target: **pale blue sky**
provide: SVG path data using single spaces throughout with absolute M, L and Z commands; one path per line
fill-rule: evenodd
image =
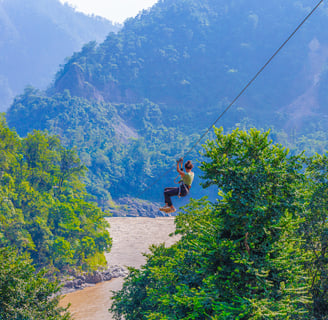
M 87 14 L 93 14 L 104 17 L 114 22 L 122 23 L 126 18 L 133 17 L 140 11 L 143 9 L 147 9 L 157 2 L 157 0 L 59 0 L 63 3 L 68 3 L 79 11 L 83 12 Z

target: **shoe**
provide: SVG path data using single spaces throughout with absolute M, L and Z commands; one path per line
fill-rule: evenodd
M 173 206 L 173 208 L 168 208 L 170 209 L 164 212 L 168 213 L 172 213 L 176 212 L 176 210 Z
M 172 209 L 170 207 L 166 206 L 159 208 L 160 211 L 165 212 L 166 212 L 170 209 Z

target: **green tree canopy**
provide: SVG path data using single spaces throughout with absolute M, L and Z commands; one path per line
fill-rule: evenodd
M 85 172 L 85 168 L 81 163 L 74 150 L 64 148 L 60 143 L 58 138 L 41 131 L 35 131 L 23 139 L 8 128 L 2 116 L 0 122 L 0 231 L 0 247 L 9 246 L 15 246 L 20 253 L 29 253 L 37 268 L 48 267 L 63 271 L 71 267 L 92 268 L 106 263 L 103 251 L 110 250 L 111 240 L 107 230 L 109 226 L 104 217 L 105 213 L 92 202 L 81 180 Z M 93 244 L 92 246 L 86 245 L 86 241 Z
M 205 187 L 215 185 L 218 189 L 218 201 L 212 204 L 205 199 L 192 201 L 176 219 L 176 233 L 182 236 L 177 243 L 167 249 L 164 245 L 153 246 L 145 264 L 140 270 L 132 269 L 121 290 L 115 294 L 112 310 L 118 320 L 122 315 L 126 319 L 227 319 L 314 319 L 326 317 L 324 292 L 327 286 L 323 281 L 327 267 L 325 257 L 325 247 L 326 208 L 320 207 L 321 201 L 314 201 L 321 193 L 323 183 L 326 189 L 326 157 L 316 156 L 310 160 L 301 154 L 292 156 L 283 146 L 273 143 L 268 138 L 269 132 L 262 133 L 254 129 L 247 132 L 238 129 L 225 136 L 222 129 L 215 129 L 215 139 L 206 143 L 203 152 L 206 159 L 201 165 Z M 304 235 L 304 229 L 312 229 L 320 232 L 309 241 L 305 241 L 309 234 Z M 318 252 L 322 259 L 316 259 Z M 313 217 L 309 219 L 310 211 Z
M 0 320 L 42 320 L 46 319 L 53 320 L 66 320 L 71 319 L 66 309 L 58 307 L 60 296 L 54 296 L 59 290 L 58 283 L 49 281 L 44 277 L 45 271 L 43 270 L 36 273 L 31 260 L 18 256 L 18 251 L 11 248 L 0 248 Z

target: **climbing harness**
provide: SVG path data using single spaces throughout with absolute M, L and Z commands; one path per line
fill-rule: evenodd
M 186 191 L 186 194 L 183 196 L 181 197 L 187 196 L 189 193 L 189 189 L 187 185 L 182 181 L 180 181 L 179 184 L 179 191 L 178 196 L 180 199 L 181 195 L 181 188 L 183 185 Z
M 277 55 L 293 37 L 296 33 L 318 8 L 322 4 L 324 0 L 320 0 L 314 8 L 310 12 L 301 22 L 289 36 L 282 44 L 267 61 L 243 88 L 232 101 L 209 127 L 192 146 L 184 155 L 178 158 L 183 159 L 192 152 L 192 151 L 208 133 L 213 127 L 225 114 L 235 103 L 258 77 Z M 139 196 L 154 185 L 163 177 L 167 175 L 175 166 L 172 166 L 155 180 L 154 183 L 151 184 L 140 193 L 139 192 Z

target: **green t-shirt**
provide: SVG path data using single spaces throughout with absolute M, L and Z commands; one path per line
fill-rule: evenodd
M 183 183 L 187 185 L 187 186 L 191 186 L 192 183 L 194 178 L 194 173 L 192 172 L 186 172 L 184 176 L 182 178 Z

